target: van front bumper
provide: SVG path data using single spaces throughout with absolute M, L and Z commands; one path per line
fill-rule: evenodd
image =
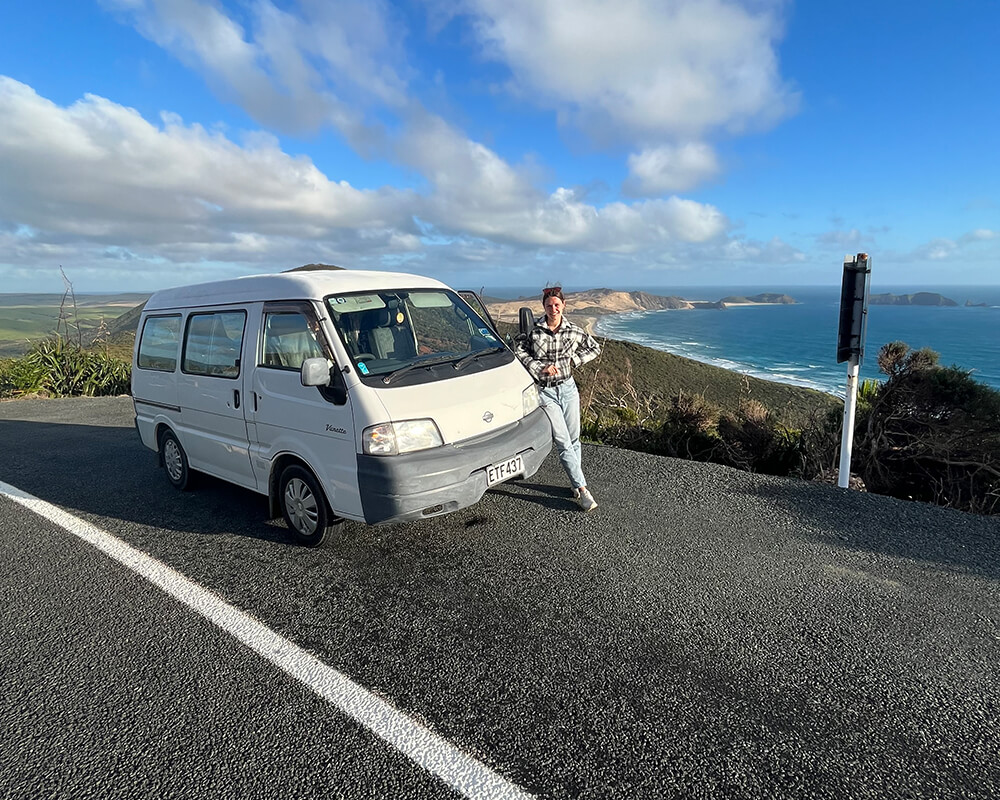
M 551 426 L 543 410 L 539 408 L 518 422 L 494 433 L 456 444 L 395 456 L 358 455 L 358 480 L 365 521 L 370 524 L 406 522 L 452 512 L 476 503 L 487 490 L 486 467 L 521 455 L 527 477 L 534 474 L 552 448 Z

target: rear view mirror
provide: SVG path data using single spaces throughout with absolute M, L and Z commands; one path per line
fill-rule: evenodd
M 330 364 L 325 358 L 316 357 L 303 360 L 300 372 L 300 378 L 303 386 L 325 386 L 329 384 L 330 380 Z

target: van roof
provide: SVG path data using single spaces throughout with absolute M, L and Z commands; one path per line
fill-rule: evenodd
M 156 310 L 265 301 L 318 299 L 330 294 L 417 288 L 450 288 L 435 279 L 407 273 L 353 270 L 311 270 L 271 274 L 252 275 L 233 279 L 183 286 L 157 291 L 148 299 L 144 310 Z

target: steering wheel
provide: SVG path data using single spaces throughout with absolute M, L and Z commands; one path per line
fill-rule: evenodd
M 355 354 L 355 360 L 377 360 L 377 356 L 375 354 L 364 352 Z

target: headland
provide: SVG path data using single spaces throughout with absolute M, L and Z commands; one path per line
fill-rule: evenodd
M 594 327 L 600 317 L 612 314 L 667 310 L 722 310 L 728 306 L 778 304 L 795 304 L 795 299 L 785 294 L 765 293 L 749 296 L 728 296 L 719 300 L 691 300 L 678 296 L 660 296 L 641 291 L 624 291 L 601 288 L 577 292 L 565 292 L 566 314 L 569 319 L 589 332 L 594 334 Z M 519 308 L 528 307 L 537 316 L 543 313 L 539 296 L 514 300 L 484 299 L 491 313 L 496 321 L 517 323 Z

